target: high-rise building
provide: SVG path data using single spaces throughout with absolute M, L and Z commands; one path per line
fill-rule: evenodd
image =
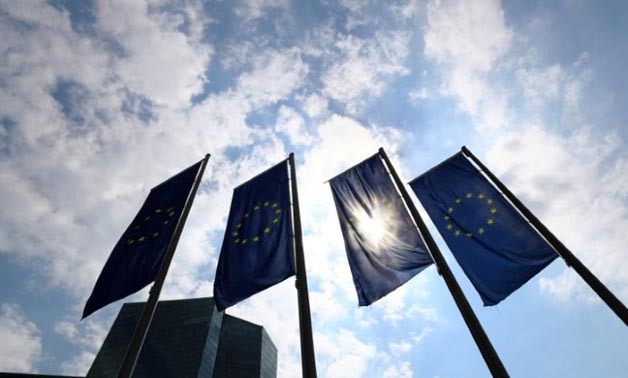
M 212 298 L 192 299 L 164 301 L 159 302 L 135 369 L 133 377 L 142 378 L 165 377 L 264 377 L 276 377 L 277 367 L 277 349 L 263 327 L 222 313 L 217 311 Z M 117 373 L 145 303 L 128 303 L 123 305 L 91 367 L 86 377 L 115 377 Z

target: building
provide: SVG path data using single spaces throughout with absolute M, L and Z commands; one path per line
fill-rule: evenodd
M 264 377 L 277 377 L 277 349 L 263 327 L 222 313 L 217 311 L 212 298 L 193 299 L 163 301 L 159 302 L 135 369 L 134 376 L 139 378 L 166 377 Z M 145 303 L 128 303 L 123 305 L 91 367 L 86 377 L 115 377 L 117 373 Z

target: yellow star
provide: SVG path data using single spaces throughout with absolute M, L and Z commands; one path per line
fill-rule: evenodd
M 478 231 L 478 232 L 480 235 L 484 234 L 485 231 L 483 227 L 480 227 Z
M 487 223 L 489 226 L 494 224 L 494 219 L 490 218 L 487 220 Z
M 153 238 L 156 238 L 159 234 L 160 233 L 157 232 L 153 233 Z
M 260 205 L 256 205 L 255 207 L 254 205 L 254 210 L 256 211 L 260 209 Z
M 470 192 L 466 194 L 466 198 L 470 199 L 471 198 L 473 197 L 472 192 L 471 194 Z
M 249 213 L 248 212 L 244 214 L 244 218 L 248 218 L 249 217 Z
M 281 209 L 276 209 L 275 212 L 277 214 L 281 213 Z
M 253 239 L 254 242 L 258 242 L 259 241 L 259 237 L 257 236 L 256 235 Z
M 487 200 L 487 204 L 490 205 L 493 203 L 493 199 L 488 198 L 490 199 Z
M 161 213 L 162 211 L 163 210 L 159 208 L 155 210 L 155 213 Z
M 246 244 L 247 243 L 247 239 L 246 238 L 242 240 L 242 244 Z
M 173 212 L 175 208 L 173 205 L 171 208 L 170 206 L 167 210 L 168 213 Z
M 451 218 L 447 215 L 445 215 L 444 218 L 445 220 L 449 220 Z
M 277 203 L 273 203 L 271 207 L 274 208 L 275 208 L 279 205 Z
M 240 240 L 238 237 L 237 239 L 235 239 L 234 243 L 237 244 L 239 244 Z
M 132 239 L 128 240 L 127 243 L 129 245 L 131 245 L 136 241 Z
M 150 216 L 146 216 L 144 220 L 144 221 L 148 221 L 150 218 Z
M 471 233 L 473 232 L 467 232 L 466 235 L 468 238 L 471 238 L 473 234 Z
M 496 208 L 491 208 L 490 211 L 491 214 L 496 214 L 497 210 Z
M 272 222 L 274 224 L 278 223 L 279 222 L 279 218 L 277 217 L 278 218 L 274 218 Z
M 143 242 L 146 238 L 143 236 L 141 236 L 138 240 L 139 242 Z
M 451 224 L 447 224 L 446 228 L 449 230 L 451 230 L 453 227 L 453 225 Z
M 167 225 L 169 222 L 170 221 L 166 220 L 163 222 L 163 225 Z
M 480 193 L 478 196 L 479 199 L 483 199 L 485 197 L 484 193 Z
M 233 232 L 232 235 L 235 236 L 233 237 L 238 236 L 238 232 Z
M 264 202 L 263 206 L 265 207 L 269 206 L 269 202 L 267 201 L 265 202 Z
M 136 225 L 134 229 L 137 230 L 140 228 L 140 225 Z
M 174 211 L 170 212 L 168 214 L 169 217 L 175 216 L 173 215 L 175 214 Z
M 461 232 L 460 230 L 456 230 L 454 233 L 454 234 L 457 238 L 461 233 Z
M 268 227 L 267 226 L 264 230 L 264 233 L 267 234 L 270 232 L 270 228 Z
M 241 224 L 237 224 L 236 227 L 237 229 L 241 228 L 242 225 Z
M 459 198 L 458 198 L 454 201 L 459 204 L 460 203 L 463 201 Z
M 448 210 L 449 213 L 452 213 L 454 209 L 452 208 L 454 207 L 449 207 Z

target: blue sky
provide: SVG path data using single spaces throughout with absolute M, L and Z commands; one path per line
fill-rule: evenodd
M 209 1 L 202 5 L 192 1 L 0 1 L 0 236 L 0 371 L 85 374 L 123 301 L 146 300 L 146 289 L 79 322 L 81 310 L 109 253 L 152 186 L 209 154 L 213 154 L 169 273 L 161 298 L 209 297 L 233 187 L 295 151 L 318 370 L 322 377 L 485 377 L 489 373 L 444 284 L 432 266 L 371 307 L 358 307 L 330 190 L 324 181 L 384 147 L 406 182 L 468 145 L 624 303 L 628 302 L 628 156 L 623 146 L 627 138 L 628 67 L 628 7 L 624 2 L 451 0 L 289 2 L 285 0 Z M 625 355 L 628 329 L 560 259 L 496 307 L 485 307 L 430 222 L 435 237 L 482 324 L 512 377 L 621 377 L 628 369 Z M 279 349 L 279 376 L 290 377 L 300 375 L 297 303 L 292 279 L 232 307 L 228 312 L 265 326 Z

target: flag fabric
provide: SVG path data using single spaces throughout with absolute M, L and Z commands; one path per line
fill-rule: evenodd
M 380 157 L 377 154 L 330 180 L 330 184 L 345 243 L 345 247 L 360 306 L 369 305 L 397 288 L 431 264 L 432 260 L 418 231 L 411 219 Z
M 458 153 L 413 180 L 410 185 L 461 267 L 479 293 L 485 306 L 489 306 L 497 304 L 528 281 L 556 258 L 557 254 L 520 214 L 472 164 L 462 153 Z
M 183 210 L 201 165 L 202 161 L 193 165 L 152 189 L 141 208 L 133 220 L 115 246 L 106 263 L 84 308 L 83 318 L 105 306 L 140 290 L 154 281 Z
M 214 284 L 214 297 L 217 308 L 221 311 L 261 291 L 278 283 L 295 274 L 288 171 L 287 159 L 238 187 L 234 191 L 226 230 L 219 258 Z

